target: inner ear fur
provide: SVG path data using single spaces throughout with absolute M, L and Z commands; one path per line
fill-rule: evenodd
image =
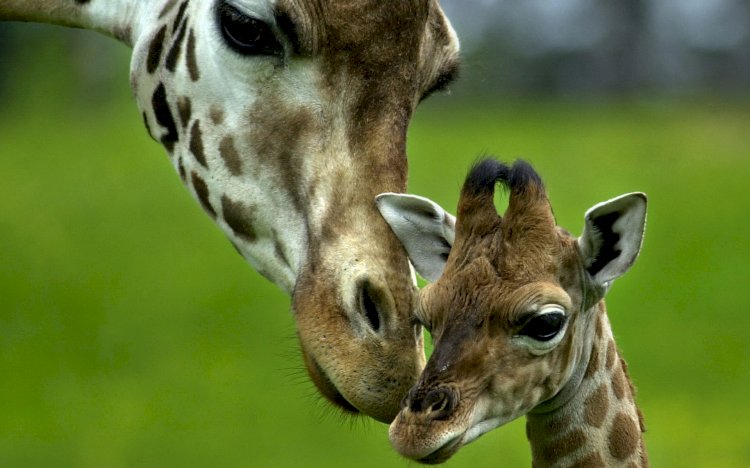
M 635 261 L 641 248 L 645 229 L 647 198 L 644 193 L 636 192 L 620 196 L 596 205 L 586 212 L 583 234 L 578 240 L 578 244 L 586 269 L 597 284 L 606 285 L 626 272 Z

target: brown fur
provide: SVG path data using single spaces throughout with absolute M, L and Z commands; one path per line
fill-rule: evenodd
M 209 197 L 209 193 L 208 188 L 205 182 L 197 173 L 193 172 L 191 175 L 191 181 L 197 197 L 202 206 L 206 212 L 210 214 L 211 217 L 216 217 L 216 212 L 210 202 Z
M 242 174 L 242 160 L 235 146 L 234 139 L 230 134 L 221 139 L 219 146 L 219 152 L 227 168 L 231 174 L 236 176 Z
M 200 121 L 196 120 L 193 125 L 190 132 L 190 150 L 194 156 L 196 160 L 205 168 L 209 167 L 208 166 L 205 156 L 203 143 L 202 138 L 202 133 L 200 127 Z
M 575 238 L 557 227 L 543 185 L 534 171 L 521 162 L 511 167 L 483 161 L 472 170 L 463 187 L 457 213 L 455 241 L 441 278 L 422 289 L 419 315 L 432 330 L 435 349 L 418 383 L 407 396 L 403 411 L 391 427 L 391 442 L 402 453 L 431 461 L 435 452 L 445 459 L 457 451 L 461 444 L 448 445 L 424 457 L 432 448 L 429 441 L 459 440 L 476 405 L 491 403 L 493 417 L 506 421 L 527 413 L 527 435 L 531 443 L 535 466 L 607 466 L 615 460 L 622 462 L 640 460 L 641 432 L 636 423 L 639 414 L 629 395 L 631 387 L 613 341 L 601 295 L 593 299 Z M 545 353 L 535 354 L 515 342 L 530 313 L 546 304 L 558 304 L 567 311 L 568 329 L 558 345 Z M 450 388 L 458 400 L 455 410 L 435 421 L 421 402 L 437 388 Z M 557 406 L 529 413 L 568 390 L 567 378 L 575 369 L 584 374 L 570 395 Z M 508 209 L 500 217 L 493 204 L 494 185 L 498 180 L 510 189 Z
M 597 428 L 601 427 L 608 413 L 609 407 L 608 387 L 603 383 L 599 388 L 586 399 L 585 406 L 585 420 L 587 424 Z
M 186 56 L 186 64 L 189 74 L 191 81 L 195 82 L 200 79 L 200 72 L 197 63 L 195 48 L 196 47 L 195 42 L 196 41 L 194 31 L 191 27 L 188 37 Z
M 188 125 L 192 116 L 192 102 L 190 98 L 185 96 L 180 96 L 177 101 L 178 112 L 183 129 L 187 128 Z
M 572 468 L 605 468 L 606 466 L 601 454 L 597 452 L 592 452 L 594 453 L 589 454 L 583 458 L 573 463 Z
M 611 370 L 616 362 L 617 357 L 617 353 L 615 344 L 613 340 L 609 340 L 607 347 L 606 366 L 606 370 Z
M 619 460 L 623 460 L 633 454 L 638 446 L 640 439 L 640 432 L 635 422 L 630 416 L 620 413 L 615 418 L 612 424 L 609 441 L 609 450 L 612 456 Z
M 257 236 L 253 227 L 253 223 L 252 219 L 254 210 L 250 207 L 246 207 L 241 203 L 232 201 L 224 195 L 221 200 L 223 217 L 228 224 L 238 236 L 250 242 L 254 242 Z
M 618 369 L 613 373 L 612 380 L 612 387 L 615 397 L 619 400 L 625 397 L 626 389 L 628 385 L 625 380 L 625 375 L 622 369 Z
M 164 45 L 164 40 L 167 30 L 167 26 L 163 25 L 158 31 L 151 41 L 148 49 L 147 66 L 147 73 L 153 74 L 159 66 Z

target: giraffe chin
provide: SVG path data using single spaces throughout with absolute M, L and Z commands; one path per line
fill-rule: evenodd
M 498 418 L 493 418 L 488 420 L 482 421 L 470 427 L 460 434 L 449 439 L 441 446 L 428 455 L 424 457 L 415 460 L 424 464 L 439 464 L 445 462 L 456 453 L 462 447 L 472 442 L 485 433 L 503 424 Z
M 354 372 L 350 372 L 329 362 L 328 367 L 324 367 L 326 363 L 320 362 L 302 345 L 303 360 L 310 378 L 321 395 L 330 403 L 345 414 L 351 416 L 366 415 L 380 422 L 388 424 L 394 419 L 398 411 L 400 399 L 414 381 L 413 377 L 419 370 L 413 369 L 411 373 L 404 375 L 400 372 L 388 372 L 385 368 L 374 374 Z M 341 379 L 342 383 L 337 383 L 336 378 Z
M 347 400 L 334 384 L 317 362 L 307 353 L 303 351 L 305 364 L 312 381 L 323 397 L 346 414 L 356 415 L 361 412 Z
M 403 456 L 424 464 L 439 464 L 448 460 L 464 446 L 472 442 L 484 434 L 514 419 L 513 415 L 506 417 L 493 416 L 485 398 L 480 397 L 473 404 L 466 401 L 459 403 L 452 414 L 432 415 L 413 411 L 407 407 L 403 408 L 389 428 L 389 438 L 394 449 Z
M 466 428 L 453 426 L 447 421 L 425 421 L 413 417 L 415 414 L 406 414 L 402 411 L 390 426 L 389 431 L 389 438 L 394 449 L 404 457 L 425 464 L 439 464 L 445 462 L 451 457 L 465 444 Z M 411 413 L 408 409 L 406 413 Z
M 460 435 L 450 440 L 439 448 L 423 458 L 416 459 L 419 463 L 428 464 L 440 464 L 446 461 L 456 453 L 464 444 Z

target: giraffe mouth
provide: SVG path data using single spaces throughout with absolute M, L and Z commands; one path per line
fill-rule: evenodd
M 391 443 L 395 450 L 405 457 L 424 464 L 437 464 L 445 462 L 466 445 L 472 442 L 484 434 L 509 421 L 504 418 L 492 416 L 487 417 L 482 414 L 482 405 L 480 401 L 478 409 L 477 404 L 471 405 L 471 409 L 458 410 L 441 418 L 423 418 L 424 414 L 412 412 L 408 407 L 403 409 L 391 425 L 389 429 L 389 436 Z
M 439 464 L 445 462 L 459 450 L 463 445 L 463 433 L 449 440 L 439 448 L 428 455 L 417 460 L 418 462 L 426 464 Z
M 324 370 L 317 362 L 314 358 L 310 357 L 308 360 L 308 368 L 312 381 L 326 399 L 340 409 L 349 414 L 358 414 L 361 412 L 345 398 L 328 376 Z

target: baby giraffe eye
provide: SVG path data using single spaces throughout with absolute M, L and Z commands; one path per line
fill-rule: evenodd
M 565 326 L 567 320 L 565 312 L 556 307 L 554 308 L 549 308 L 549 311 L 544 311 L 528 320 L 518 333 L 518 335 L 526 336 L 535 340 L 543 342 L 547 342 L 556 337 Z
M 236 8 L 226 3 L 222 2 L 218 9 L 218 16 L 220 29 L 226 43 L 234 50 L 243 55 L 282 55 L 283 47 L 276 38 L 270 26 L 264 22 L 243 13 Z

